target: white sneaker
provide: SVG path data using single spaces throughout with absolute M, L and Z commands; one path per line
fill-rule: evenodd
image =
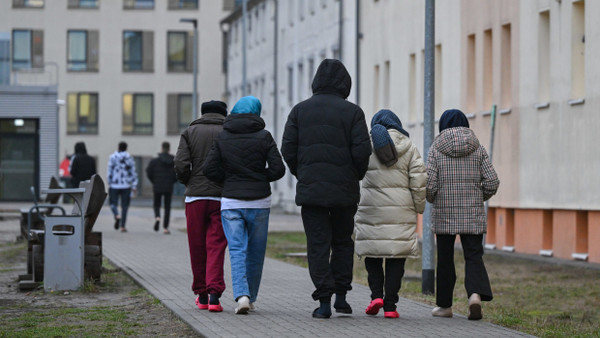
M 449 318 L 453 316 L 452 309 L 451 307 L 446 308 L 440 307 L 435 307 L 432 311 L 432 316 L 437 317 L 447 317 Z
M 234 311 L 236 315 L 237 314 L 247 314 L 250 308 L 250 304 L 249 297 L 247 296 L 242 296 L 238 298 L 237 302 L 238 304 Z
M 482 319 L 482 315 L 481 300 L 480 295 L 476 293 L 473 293 L 469 298 L 469 308 L 468 319 L 471 320 L 478 320 Z
M 253 312 L 255 311 L 255 307 L 254 303 L 249 303 L 249 312 Z

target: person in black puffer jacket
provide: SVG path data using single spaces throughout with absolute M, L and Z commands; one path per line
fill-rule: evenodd
M 71 159 L 69 171 L 71 175 L 71 186 L 75 188 L 79 187 L 80 182 L 90 179 L 93 175 L 97 173 L 96 168 L 96 163 L 95 159 L 87 154 L 87 150 L 84 142 L 77 142 L 74 147 L 75 153 Z
M 171 203 L 173 190 L 173 186 L 177 179 L 176 178 L 174 167 L 174 156 L 169 154 L 170 148 L 170 144 L 167 142 L 162 142 L 162 152 L 157 155 L 159 156 L 151 160 L 146 170 L 147 177 L 153 183 L 153 193 L 154 197 L 153 202 L 153 207 L 155 216 L 154 231 L 159 231 L 161 199 L 164 199 L 164 211 L 163 226 L 165 235 L 170 233 L 168 228 L 169 226 Z
M 221 213 L 223 228 L 229 246 L 233 292 L 234 298 L 237 303 L 235 314 L 246 314 L 252 307 L 257 298 L 265 255 L 271 199 L 271 190 L 270 183 L 279 179 L 285 174 L 285 167 L 272 135 L 265 129 L 265 123 L 260 116 L 261 104 L 259 100 L 251 95 L 240 99 L 233 108 L 223 124 L 223 130 L 216 139 L 205 163 L 204 174 L 211 180 L 224 183 L 221 201 Z
M 284 131 L 282 145 L 282 154 L 291 172 L 298 180 L 296 187 L 296 204 L 302 207 L 301 212 L 307 239 L 307 251 L 311 278 L 316 288 L 312 295 L 313 299 L 320 301 L 320 307 L 313 312 L 313 318 L 329 318 L 331 314 L 331 297 L 334 292 L 336 296 L 335 308 L 337 312 L 351 313 L 352 309 L 345 299 L 346 293 L 351 289 L 354 246 L 352 235 L 354 227 L 354 217 L 360 197 L 359 181 L 363 178 L 367 170 L 371 151 L 371 144 L 364 113 L 360 107 L 346 100 L 351 90 L 351 77 L 340 60 L 324 59 L 319 66 L 312 84 L 313 96 L 293 107 L 288 117 Z

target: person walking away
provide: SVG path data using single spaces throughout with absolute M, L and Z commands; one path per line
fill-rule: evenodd
M 95 159 L 87 154 L 87 150 L 84 142 L 77 142 L 74 147 L 75 153 L 71 158 L 69 171 L 71 175 L 71 185 L 75 188 L 79 187 L 80 182 L 90 179 L 92 175 L 97 174 L 96 167 L 96 163 Z
M 313 300 L 319 300 L 321 306 L 314 310 L 312 316 L 316 318 L 329 318 L 331 314 L 331 296 L 336 293 L 335 307 L 337 313 L 352 314 L 351 306 L 346 302 L 346 294 L 351 289 L 354 249 L 352 235 L 354 228 L 354 219 L 360 196 L 359 182 L 366 173 L 371 152 L 371 146 L 364 113 L 360 107 L 346 100 L 351 90 L 351 77 L 340 60 L 326 59 L 320 63 L 312 83 L 313 94 L 311 98 L 297 104 L 292 108 L 285 126 L 282 144 L 282 154 L 291 172 L 297 179 L 295 203 L 301 207 L 301 213 L 307 240 L 307 252 L 310 276 L 316 289 L 312 294 Z
M 409 133 L 403 129 L 400 119 L 391 110 L 381 110 L 374 115 L 371 124 L 371 137 L 373 145 L 373 153 L 370 158 L 368 169 L 361 186 L 361 197 L 356 217 L 355 240 L 355 252 L 360 257 L 364 257 L 365 266 L 368 273 L 368 283 L 371 290 L 371 301 L 365 312 L 369 315 L 376 315 L 382 306 L 385 318 L 398 318 L 400 314 L 396 311 L 406 258 L 419 258 L 418 240 L 416 235 L 417 213 L 423 213 L 425 206 L 426 169 L 419 151 L 409 138 Z M 385 259 L 385 274 L 383 267 Z
M 227 113 L 227 106 L 224 102 L 215 100 L 202 103 L 201 108 L 201 117 L 195 120 L 182 132 L 174 161 L 174 167 L 178 181 L 185 185 L 185 210 L 188 241 L 193 278 L 192 285 L 192 290 L 196 296 L 195 303 L 199 309 L 214 312 L 222 312 L 222 307 L 219 300 L 225 288 L 223 265 L 227 243 L 223 230 L 220 211 L 221 205 L 222 184 L 210 181 L 204 174 L 202 170 L 215 138 L 223 130 L 223 122 Z
M 177 180 L 174 168 L 174 156 L 170 154 L 170 146 L 169 142 L 163 142 L 161 146 L 161 151 L 156 158 L 152 159 L 146 169 L 147 176 L 153 185 L 153 206 L 155 218 L 154 231 L 158 231 L 161 219 L 160 216 L 161 200 L 164 200 L 164 213 L 163 224 L 164 234 L 170 234 L 169 225 L 171 205 L 174 184 Z
M 121 232 L 127 232 L 126 227 L 127 213 L 130 202 L 131 195 L 137 190 L 138 178 L 134 159 L 127 151 L 127 143 L 121 141 L 118 145 L 118 150 L 113 153 L 109 158 L 107 171 L 109 188 L 109 204 L 115 220 L 114 226 L 115 230 L 121 229 Z M 121 212 L 119 215 L 119 200 L 121 204 Z
M 265 130 L 265 123 L 261 117 L 261 103 L 256 97 L 247 96 L 240 99 L 231 110 L 231 115 L 226 118 L 221 132 L 216 139 L 204 167 L 204 173 L 209 179 L 224 184 L 221 203 L 221 214 L 223 226 L 229 247 L 233 293 L 237 305 L 235 314 L 244 314 L 253 309 L 257 298 L 262 274 L 267 238 L 271 199 L 271 190 L 270 183 L 279 179 L 285 174 L 285 167 L 275 142 L 269 131 Z
M 483 236 L 487 227 L 487 219 L 483 203 L 495 194 L 499 186 L 499 180 L 486 151 L 470 128 L 467 118 L 460 110 L 452 109 L 444 112 L 439 121 L 439 133 L 430 148 L 427 163 L 427 201 L 432 203 L 432 231 L 436 234 L 437 253 L 436 306 L 431 313 L 434 317 L 452 317 L 453 290 L 456 282 L 454 259 L 454 246 L 456 235 L 460 236 L 465 263 L 465 287 L 467 292 L 469 308 L 468 320 L 478 320 L 482 318 L 481 301 L 491 301 L 493 297 L 489 279 L 483 260 Z

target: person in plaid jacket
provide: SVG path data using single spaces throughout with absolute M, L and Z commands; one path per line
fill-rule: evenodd
M 437 252 L 436 306 L 432 312 L 432 316 L 451 317 L 453 294 L 456 278 L 454 263 L 454 246 L 456 235 L 460 235 L 465 261 L 465 286 L 469 300 L 469 319 L 477 320 L 482 318 L 481 301 L 491 301 L 493 297 L 488 275 L 483 260 L 483 235 L 486 231 L 487 221 L 484 203 L 496 193 L 499 185 L 499 180 L 486 151 L 469 126 L 467 118 L 460 110 L 452 109 L 444 112 L 439 121 L 439 134 L 435 139 L 429 151 L 427 163 L 427 182 L 426 197 L 428 202 L 432 203 L 432 231 L 436 234 Z

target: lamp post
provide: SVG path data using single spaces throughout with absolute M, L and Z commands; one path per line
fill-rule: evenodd
M 198 109 L 197 104 L 198 106 L 197 93 L 197 83 L 198 65 L 197 67 L 198 40 L 197 19 L 182 18 L 179 22 L 187 22 L 192 23 L 194 28 L 193 37 L 193 92 L 192 96 L 193 104 L 193 121 L 199 117 L 198 113 Z

